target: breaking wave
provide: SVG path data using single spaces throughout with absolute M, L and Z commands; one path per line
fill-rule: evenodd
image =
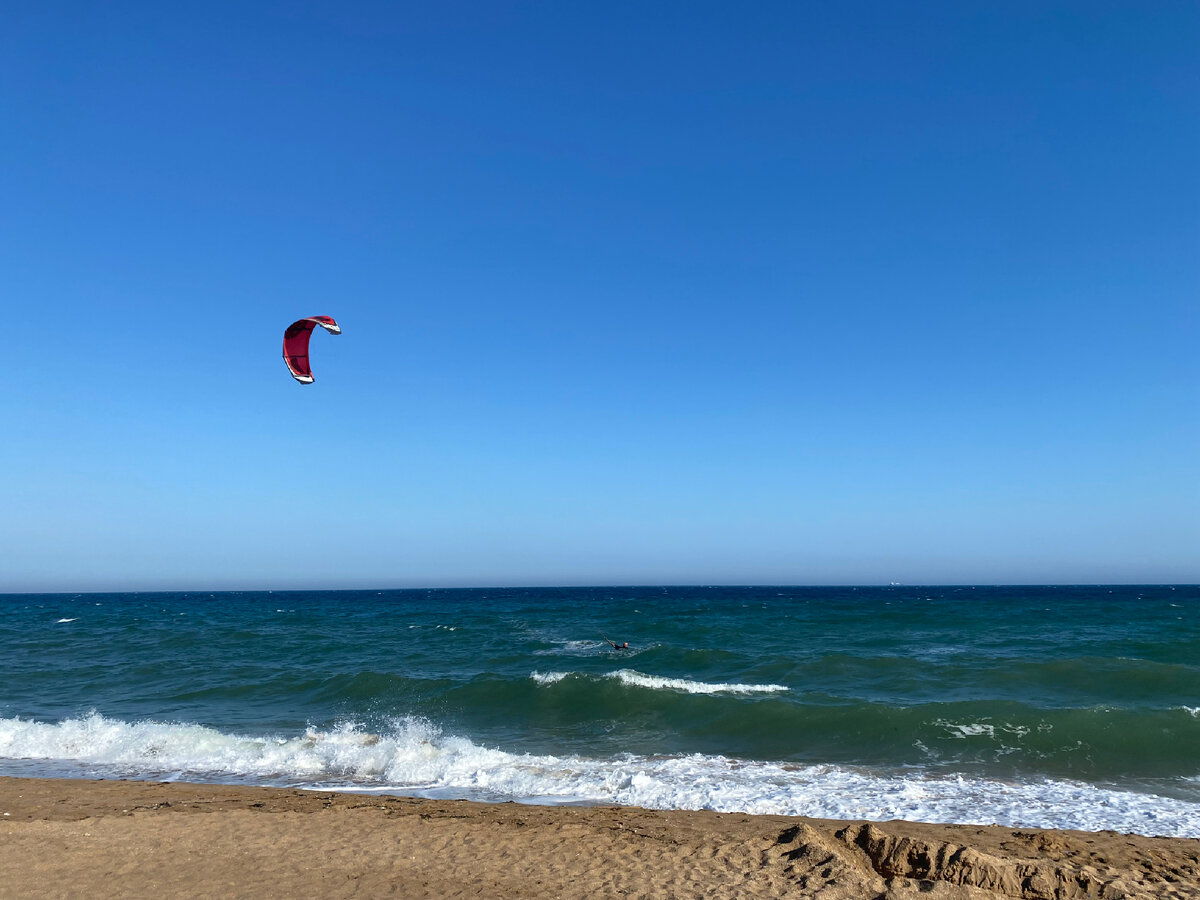
M 293 735 L 235 734 L 196 724 L 149 721 L 126 722 L 93 713 L 51 724 L 17 718 L 0 719 L 0 771 L 40 774 L 216 781 L 534 803 L 610 803 L 660 809 L 693 809 L 845 819 L 889 819 L 1132 832 L 1190 837 L 1200 837 L 1200 804 L 1152 794 L 1120 791 L 1063 779 L 1021 781 L 876 770 L 834 765 L 804 765 L 742 760 L 707 754 L 649 756 L 622 754 L 608 758 L 523 754 L 478 745 L 466 737 L 449 735 L 427 720 L 410 717 L 394 720 L 386 730 L 371 733 L 352 723 Z
M 553 671 L 545 673 L 534 671 L 530 677 L 539 684 L 547 685 L 557 683 L 567 678 L 592 679 L 600 678 L 618 681 L 624 685 L 655 690 L 663 690 L 693 694 L 747 694 L 787 692 L 789 688 L 783 685 L 773 684 L 715 683 L 650 675 L 628 669 L 620 669 L 600 676 L 578 673 Z

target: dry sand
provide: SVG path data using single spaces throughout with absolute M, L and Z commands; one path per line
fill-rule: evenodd
M 2 779 L 0 783 L 0 897 L 253 897 L 718 898 L 796 897 L 845 898 L 1061 898 L 1200 897 L 1200 840 L 976 826 L 843 822 L 788 817 L 614 808 L 543 807 L 175 783 Z

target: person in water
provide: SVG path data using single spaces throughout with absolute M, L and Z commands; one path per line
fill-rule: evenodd
M 615 650 L 625 650 L 629 649 L 628 642 L 624 642 L 620 645 L 607 639 L 605 639 Z

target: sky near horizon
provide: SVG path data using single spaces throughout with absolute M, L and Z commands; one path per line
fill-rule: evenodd
M 1200 6 L 1194 3 L 225 3 L 49 2 L 9 7 L 0 37 L 0 300 L 6 326 L 0 370 L 0 591 L 611 584 L 1200 583 Z M 294 383 L 279 356 L 284 326 L 313 313 L 335 316 L 344 334 L 312 337 L 313 386 Z

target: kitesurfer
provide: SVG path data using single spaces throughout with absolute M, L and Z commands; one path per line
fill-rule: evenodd
M 620 645 L 605 638 L 606 642 L 610 644 L 615 650 L 628 650 L 629 648 L 628 642 L 624 642 Z

